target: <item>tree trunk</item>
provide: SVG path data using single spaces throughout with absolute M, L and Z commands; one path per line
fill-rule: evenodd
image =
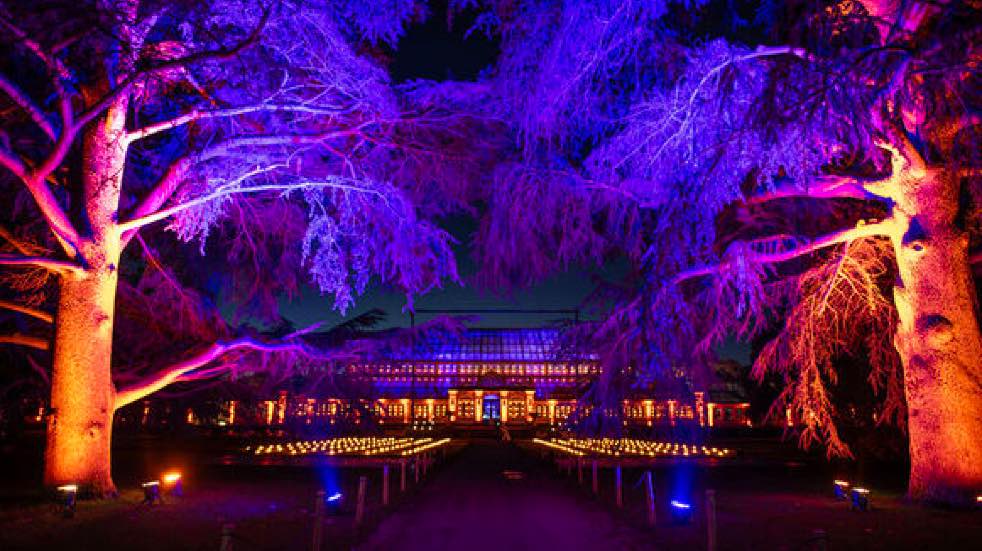
M 51 415 L 49 419 L 45 460 L 45 485 L 76 484 L 98 496 L 115 495 L 115 488 L 111 478 L 110 448 L 115 396 L 111 373 L 112 339 L 120 253 L 120 236 L 116 228 L 121 183 L 127 149 L 123 137 L 127 102 L 124 96 L 114 104 L 103 117 L 90 124 L 83 139 L 82 195 L 84 219 L 81 225 L 88 230 L 78 248 L 85 269 L 81 275 L 67 275 L 62 279 L 57 310 L 52 373 Z
M 970 504 L 982 488 L 982 343 L 976 311 L 976 296 L 968 259 L 968 236 L 958 224 L 959 192 L 957 179 L 940 171 L 928 170 L 923 174 L 907 173 L 901 181 L 901 196 L 894 210 L 900 227 L 893 239 L 900 276 L 893 293 L 900 319 L 894 342 L 903 363 L 907 404 L 911 468 L 909 496 L 917 501 L 961 505 Z
M 118 271 L 103 266 L 96 270 L 90 270 L 78 278 L 66 278 L 61 285 L 56 321 L 51 398 L 52 413 L 49 419 L 45 460 L 45 485 L 77 484 L 98 496 L 107 496 L 115 493 L 110 471 L 110 447 L 115 394 L 111 377 L 111 361 L 114 303 Z

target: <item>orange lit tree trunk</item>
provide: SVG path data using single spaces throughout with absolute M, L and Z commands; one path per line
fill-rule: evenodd
M 124 134 L 127 102 L 125 96 L 113 104 L 106 114 L 89 125 L 83 137 L 83 169 L 82 173 L 84 226 L 90 231 L 80 240 L 79 253 L 85 264 L 81 271 L 61 277 L 53 352 L 51 408 L 45 457 L 45 482 L 48 486 L 71 483 L 78 484 L 96 495 L 113 495 L 115 491 L 110 472 L 110 447 L 115 398 L 111 374 L 112 338 L 120 252 L 120 236 L 115 225 L 126 153 Z
M 894 341 L 904 367 L 911 466 L 909 494 L 914 500 L 952 504 L 968 504 L 982 488 L 982 340 L 977 317 L 975 291 L 969 261 L 967 233 L 959 225 L 959 187 L 957 179 L 942 171 L 926 168 L 917 163 L 900 178 L 894 217 L 898 226 L 892 237 L 900 276 L 893 293 L 900 319 Z

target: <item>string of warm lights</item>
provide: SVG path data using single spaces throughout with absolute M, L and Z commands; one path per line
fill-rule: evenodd
M 451 438 L 445 438 L 440 440 L 424 443 L 415 447 L 400 452 L 400 455 L 405 456 L 415 455 L 424 451 L 442 446 L 450 442 Z M 418 439 L 424 441 L 430 439 Z
M 693 444 L 673 442 L 665 442 L 630 438 L 576 439 L 551 438 L 547 440 L 539 439 L 533 439 L 534 443 L 538 444 L 576 456 L 591 455 L 652 457 L 664 456 L 701 457 L 725 457 L 733 454 L 732 450 Z
M 449 438 L 438 440 L 431 438 L 389 437 L 344 437 L 340 438 L 313 440 L 300 440 L 282 443 L 274 443 L 258 445 L 254 447 L 246 447 L 244 451 L 259 455 L 308 455 L 312 454 L 336 456 L 414 455 L 423 451 L 444 445 L 450 442 Z
M 574 456 L 581 456 L 585 455 L 584 452 L 574 449 L 566 445 L 552 441 L 534 438 L 533 443 L 558 450 Z

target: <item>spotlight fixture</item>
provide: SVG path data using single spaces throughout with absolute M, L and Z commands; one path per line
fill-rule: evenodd
M 692 508 L 691 504 L 677 500 L 670 500 L 671 516 L 673 520 L 676 524 L 687 524 L 691 521 L 692 513 Z
M 851 499 L 851 505 L 852 509 L 864 512 L 868 511 L 870 506 L 870 492 L 868 489 L 857 487 L 852 490 Z
M 143 503 L 151 506 L 157 503 L 161 502 L 160 483 L 157 479 L 153 481 L 146 482 L 141 485 L 143 489 L 144 495 Z
M 182 473 L 175 471 L 171 471 L 164 474 L 161 479 L 164 486 L 168 489 L 168 494 L 179 497 L 183 496 L 183 484 Z
M 332 515 L 336 515 L 339 513 L 343 499 L 343 494 L 340 492 L 334 492 L 324 497 L 327 513 Z
M 64 518 L 73 518 L 76 510 L 78 485 L 73 484 L 58 486 L 57 489 L 61 495 L 62 513 Z
M 841 480 L 834 480 L 834 494 L 837 499 L 845 500 L 849 500 L 849 489 L 850 485 L 849 482 Z

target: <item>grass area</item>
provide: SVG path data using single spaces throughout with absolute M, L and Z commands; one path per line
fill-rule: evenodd
M 309 549 L 314 523 L 314 506 L 316 490 L 332 484 L 347 497 L 340 515 L 326 519 L 324 533 L 325 549 L 370 548 L 377 535 L 385 535 L 383 547 L 453 549 L 455 539 L 470 551 L 487 548 L 504 549 L 547 534 L 577 531 L 583 536 L 563 549 L 569 551 L 593 535 L 593 524 L 618 533 L 622 543 L 608 548 L 704 549 L 706 544 L 705 489 L 715 490 L 719 549 L 819 550 L 814 531 L 824 531 L 826 549 L 972 549 L 982 537 L 982 512 L 927 509 L 905 503 L 895 474 L 873 473 L 862 481 L 872 489 L 872 511 L 860 513 L 832 497 L 832 480 L 837 473 L 821 461 L 769 448 L 766 453 L 742 452 L 735 459 L 697 465 L 674 460 L 661 461 L 651 468 L 656 496 L 657 524 L 647 525 L 645 488 L 641 481 L 645 469 L 625 468 L 622 472 L 624 508 L 614 506 L 614 470 L 599 469 L 599 496 L 591 495 L 590 468 L 585 465 L 583 485 L 578 484 L 575 467 L 569 475 L 531 453 L 509 450 L 490 440 L 471 447 L 416 486 L 410 469 L 407 493 L 399 493 L 399 469 L 390 471 L 391 508 L 381 507 L 382 469 L 304 467 L 244 464 L 227 461 L 228 448 L 212 443 L 151 440 L 122 442 L 114 460 L 121 497 L 112 501 L 80 501 L 75 518 L 63 519 L 58 505 L 38 492 L 40 465 L 30 458 L 2 457 L 8 468 L 0 476 L 0 550 L 73 549 L 218 550 L 224 524 L 233 524 L 235 550 Z M 163 505 L 143 505 L 139 482 L 176 466 L 184 473 L 185 497 L 166 497 Z M 359 476 L 367 476 L 366 523 L 356 530 L 352 517 Z M 694 513 L 690 525 L 672 523 L 667 502 L 675 497 L 691 501 Z M 500 474 L 514 463 L 530 478 L 511 482 Z M 429 522 L 443 531 L 437 539 L 427 538 Z M 529 528 L 550 525 L 554 532 Z M 408 533 L 421 534 L 417 540 L 406 540 Z M 482 542 L 473 539 L 483 529 Z M 549 510 L 566 511 L 550 517 Z M 514 509 L 512 517 L 501 512 Z

